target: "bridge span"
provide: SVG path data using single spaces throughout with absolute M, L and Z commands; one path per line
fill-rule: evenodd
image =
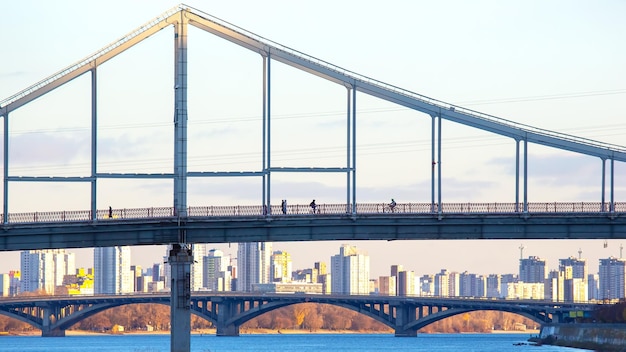
M 580 312 L 590 313 L 600 305 L 593 303 L 571 303 L 530 300 L 517 300 L 466 298 L 360 295 L 343 295 L 244 293 L 192 293 L 191 298 L 191 312 L 196 315 L 211 322 L 216 328 L 217 336 L 238 336 L 241 325 L 258 316 L 279 308 L 300 303 L 314 303 L 335 305 L 352 310 L 372 318 L 390 327 L 398 337 L 416 336 L 418 330 L 437 321 L 456 315 L 473 311 L 488 310 L 508 312 L 518 314 L 533 320 L 540 324 L 554 322 L 565 322 L 571 320 L 570 316 L 580 316 Z M 42 336 L 65 336 L 65 331 L 73 325 L 86 318 L 108 309 L 123 305 L 152 303 L 170 305 L 171 297 L 169 293 L 143 294 L 96 296 L 46 296 L 5 299 L 0 301 L 0 314 L 15 318 L 27 323 L 42 331 Z
M 398 203 L 392 210 L 386 204 L 357 204 L 355 213 L 350 212 L 351 204 L 320 204 L 314 214 L 308 205 L 292 205 L 285 209 L 256 206 L 222 206 L 188 207 L 186 216 L 177 216 L 174 207 L 128 209 L 99 210 L 94 221 L 90 211 L 59 211 L 55 212 L 10 214 L 0 236 L 0 251 L 25 250 L 47 248 L 77 248 L 128 245 L 148 245 L 176 243 L 183 232 L 187 243 L 229 243 L 233 242 L 357 240 L 496 239 L 603 239 L 626 238 L 626 203 L 615 203 L 610 212 L 599 203 L 556 203 L 529 203 L 529 211 L 520 212 L 514 203 L 452 203 L 433 208 L 429 203 Z

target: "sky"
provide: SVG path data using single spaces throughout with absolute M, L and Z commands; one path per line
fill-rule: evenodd
M 623 44 L 625 3 L 621 1 L 436 1 L 308 1 L 187 1 L 188 5 L 255 34 L 359 74 L 421 94 L 523 124 L 624 146 L 626 130 L 623 103 L 626 93 L 626 48 Z M 257 171 L 261 169 L 262 56 L 190 26 L 188 42 L 189 94 L 189 171 Z M 98 172 L 173 172 L 173 29 L 168 27 L 98 68 Z M 113 0 L 104 2 L 25 0 L 1 2 L 0 99 L 6 98 L 105 47 L 179 3 L 166 1 Z M 357 98 L 357 202 L 430 202 L 430 116 L 358 93 Z M 272 64 L 272 167 L 345 167 L 346 88 L 276 62 Z M 90 116 L 90 76 L 84 75 L 10 114 L 9 160 L 11 176 L 89 176 Z M 582 255 L 595 273 L 599 258 L 619 257 L 622 240 L 594 241 L 590 240 L 480 241 L 455 241 L 350 242 L 371 255 L 371 276 L 389 275 L 389 265 L 400 264 L 418 274 L 432 274 L 444 269 L 482 274 L 517 272 L 519 255 L 545 258 L 550 269 L 557 269 L 559 258 Z M 515 142 L 509 139 L 445 121 L 442 126 L 442 202 L 515 202 Z M 532 144 L 529 148 L 529 202 L 573 201 L 598 203 L 601 199 L 601 160 Z M 345 174 L 289 173 L 272 175 L 272 203 L 307 204 L 314 198 L 318 204 L 346 202 Z M 89 184 L 11 183 L 9 190 L 9 212 L 89 209 Z M 172 206 L 171 181 L 101 180 L 98 184 L 98 209 Z M 261 203 L 261 180 L 256 178 L 189 179 L 188 205 L 248 205 Z M 291 252 L 295 268 L 310 268 L 315 261 L 327 261 L 340 250 L 341 242 L 274 243 L 274 248 Z M 145 266 L 162 261 L 164 246 L 133 247 L 133 263 Z M 615 200 L 626 201 L 626 164 L 615 163 Z M 19 268 L 19 253 L 0 252 L 0 273 Z M 91 249 L 77 249 L 78 266 L 92 266 Z M 235 257 L 237 245 L 214 244 Z

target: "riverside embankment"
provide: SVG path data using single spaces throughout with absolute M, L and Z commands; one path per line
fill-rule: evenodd
M 593 350 L 597 351 L 626 352 L 626 324 L 576 323 L 578 324 L 544 324 L 541 329 L 539 337 L 531 338 L 530 341 L 540 344 L 553 345 Z

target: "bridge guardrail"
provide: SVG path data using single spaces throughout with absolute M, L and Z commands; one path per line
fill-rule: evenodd
M 405 214 L 428 215 L 449 214 L 488 215 L 524 213 L 524 204 L 506 203 L 442 203 L 440 209 L 438 204 L 424 203 L 398 203 L 393 209 L 386 203 L 356 203 L 356 213 L 364 215 L 386 214 Z M 226 217 L 249 216 L 287 216 L 310 215 L 342 215 L 351 214 L 352 204 L 318 204 L 315 213 L 309 205 L 303 204 L 287 205 L 285 214 L 281 205 L 271 205 L 269 210 L 261 205 L 205 206 L 194 206 L 188 207 L 187 212 L 188 217 Z M 613 203 L 613 210 L 610 203 L 592 202 L 541 202 L 541 203 L 527 203 L 527 214 L 559 214 L 568 213 L 583 214 L 626 213 L 626 202 Z M 60 211 L 28 212 L 22 213 L 8 213 L 8 223 L 15 224 L 90 221 L 94 219 L 90 210 L 64 210 Z M 96 220 L 124 220 L 176 217 L 175 209 L 171 207 L 150 207 L 148 208 L 132 208 L 112 209 L 111 213 L 106 209 L 96 211 Z M 0 218 L 4 224 L 4 215 L 0 214 Z

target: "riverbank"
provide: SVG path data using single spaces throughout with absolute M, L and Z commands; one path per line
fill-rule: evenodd
M 626 352 L 626 324 L 606 324 L 579 323 L 575 324 L 545 324 L 542 328 L 540 334 L 536 337 L 529 339 L 529 341 L 539 344 L 585 349 L 598 351 L 615 352 Z
M 240 334 L 244 335 L 249 334 L 393 334 L 393 330 L 383 331 L 365 331 L 343 330 L 323 330 L 323 329 L 312 331 L 301 329 L 263 329 L 259 328 L 251 329 L 241 328 Z M 81 330 L 66 330 L 66 336 L 99 335 L 169 335 L 171 331 L 127 331 L 119 333 L 100 332 Z M 526 334 L 539 336 L 540 330 L 527 330 L 523 331 L 515 330 L 510 331 L 500 330 L 494 330 L 489 333 L 496 334 Z M 32 331 L 12 332 L 0 332 L 0 336 L 8 335 L 17 336 L 38 336 L 42 333 L 38 330 L 30 330 Z M 216 335 L 216 329 L 199 329 L 191 331 L 192 335 Z M 465 332 L 458 334 L 481 334 L 483 333 Z M 448 332 L 441 332 L 441 334 L 448 334 Z M 428 333 L 431 334 L 440 334 L 438 333 Z

